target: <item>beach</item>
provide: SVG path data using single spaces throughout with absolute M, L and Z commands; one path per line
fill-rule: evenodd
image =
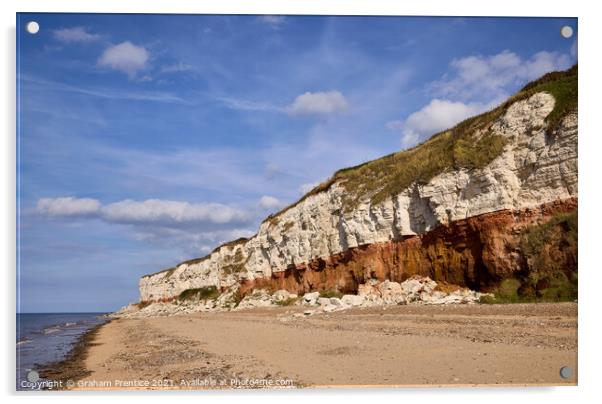
M 422 306 L 410 305 L 352 309 L 334 313 L 304 316 L 302 307 L 284 307 L 133 319 L 116 319 L 96 329 L 83 339 L 85 347 L 56 369 L 54 376 L 65 380 L 67 388 L 90 390 L 103 389 L 174 389 L 343 387 L 515 385 L 575 385 L 577 381 L 577 303 L 540 303 L 534 304 Z M 572 368 L 572 376 L 564 380 L 559 374 L 563 365 Z

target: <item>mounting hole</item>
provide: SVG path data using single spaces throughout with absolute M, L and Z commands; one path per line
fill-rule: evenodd
M 560 375 L 563 379 L 567 379 L 571 377 L 572 375 L 572 370 L 571 368 L 567 366 L 563 366 L 560 370 Z
M 568 26 L 563 26 L 561 29 L 561 35 L 565 38 L 567 39 L 572 37 L 573 35 L 573 31 L 572 27 Z
M 34 370 L 32 370 L 27 373 L 26 377 L 29 382 L 33 383 L 37 382 L 40 378 L 38 372 Z
M 28 33 L 33 35 L 38 33 L 40 27 L 38 23 L 35 21 L 31 21 L 26 24 L 26 29 Z

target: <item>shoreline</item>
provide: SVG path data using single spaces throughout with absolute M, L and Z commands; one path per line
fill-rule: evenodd
M 49 388 L 46 390 L 66 390 L 70 388 L 72 384 L 92 374 L 92 370 L 87 369 L 85 362 L 89 354 L 92 347 L 96 345 L 94 341 L 102 328 L 112 322 L 113 318 L 105 317 L 108 319 L 104 323 L 95 325 L 80 335 L 71 349 L 64 359 L 58 361 L 36 366 L 36 370 L 42 379 L 59 382 L 59 387 Z

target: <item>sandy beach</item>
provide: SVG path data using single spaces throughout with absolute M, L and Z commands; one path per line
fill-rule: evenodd
M 67 387 L 79 389 L 173 389 L 242 388 L 292 388 L 338 386 L 376 386 L 557 385 L 575 385 L 577 381 L 577 303 L 572 303 L 542 304 L 428 306 L 403 306 L 357 309 L 298 318 L 292 315 L 304 309 L 285 307 L 236 312 L 209 313 L 181 316 L 115 320 L 103 326 L 87 339 L 86 348 L 56 370 L 54 376 L 70 380 Z M 560 378 L 559 371 L 562 366 L 570 366 L 574 373 L 567 379 Z M 60 374 L 63 365 L 72 373 Z

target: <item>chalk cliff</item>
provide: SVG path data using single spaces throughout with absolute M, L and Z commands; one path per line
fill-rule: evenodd
M 224 292 L 238 288 L 243 294 L 254 288 L 285 289 L 294 293 L 336 289 L 346 293 L 357 292 L 358 287 L 371 279 L 402 281 L 415 274 L 480 290 L 486 290 L 506 278 L 525 276 L 542 251 L 527 252 L 528 235 L 552 220 L 556 220 L 547 231 L 567 232 L 557 215 L 576 213 L 578 192 L 576 77 L 576 66 L 568 71 L 549 74 L 528 85 L 498 108 L 464 122 L 435 136 L 417 147 L 338 172 L 327 182 L 317 187 L 291 206 L 265 220 L 254 237 L 230 242 L 217 248 L 209 256 L 184 262 L 171 269 L 142 277 L 140 281 L 140 298 L 142 302 L 170 300 L 191 289 L 213 287 Z M 544 239 L 546 251 L 556 251 L 561 273 L 576 271 L 576 251 L 559 246 L 561 235 Z

